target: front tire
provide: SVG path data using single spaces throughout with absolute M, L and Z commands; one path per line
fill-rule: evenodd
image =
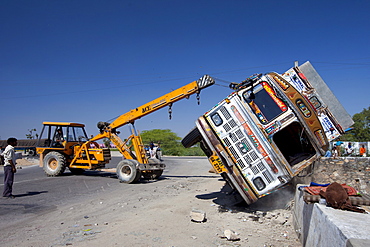
M 43 161 L 43 167 L 44 171 L 47 175 L 48 176 L 58 176 L 63 174 L 66 168 L 66 159 L 64 155 L 60 153 L 52 151 L 46 154 Z
M 133 183 L 140 180 L 141 176 L 141 172 L 137 167 L 135 162 L 131 160 L 121 160 L 117 166 L 116 171 L 118 178 L 122 183 Z
M 202 137 L 200 132 L 198 128 L 196 127 L 190 131 L 182 140 L 181 142 L 182 144 L 185 148 L 189 148 L 202 140 Z

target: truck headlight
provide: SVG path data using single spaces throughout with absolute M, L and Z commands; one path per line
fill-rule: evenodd
M 262 190 L 266 187 L 266 184 L 264 182 L 261 177 L 256 177 L 258 178 L 253 179 L 253 183 L 257 189 L 257 190 L 261 191 Z

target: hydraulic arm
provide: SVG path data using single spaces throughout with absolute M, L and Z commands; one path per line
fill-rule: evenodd
M 125 141 L 122 141 L 118 135 L 117 128 L 121 127 L 127 124 L 134 124 L 135 120 L 139 119 L 142 117 L 167 106 L 171 107 L 173 103 L 182 99 L 187 98 L 192 94 L 196 94 L 199 101 L 199 95 L 201 90 L 215 83 L 214 79 L 208 75 L 204 75 L 203 77 L 184 86 L 162 96 L 141 106 L 119 116 L 116 120 L 111 123 L 103 122 L 99 122 L 98 127 L 101 133 L 90 139 L 90 143 L 105 138 L 107 138 L 113 142 L 126 159 L 134 159 L 143 164 L 148 163 L 142 143 L 141 137 L 134 133 Z M 127 145 L 130 140 L 135 151 L 135 155 L 131 150 L 131 148 Z

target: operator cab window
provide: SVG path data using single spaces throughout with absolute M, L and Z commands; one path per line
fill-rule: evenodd
M 70 127 L 69 130 L 68 141 L 73 142 L 84 142 L 88 140 L 87 136 L 85 132 L 84 128 L 80 127 Z
M 63 148 L 65 143 L 68 142 L 84 142 L 88 140 L 87 135 L 83 127 L 60 126 L 49 125 L 45 125 L 41 133 L 38 145 L 40 147 L 54 147 L 59 148 L 57 147 Z

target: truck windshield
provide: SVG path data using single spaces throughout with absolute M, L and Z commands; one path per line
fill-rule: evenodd
M 251 90 L 244 92 L 243 95 L 244 100 L 249 104 L 252 109 L 254 113 L 262 124 L 266 124 L 287 110 L 286 104 L 277 96 L 275 91 L 272 88 L 267 82 L 262 82 L 254 87 L 253 94 Z M 254 98 L 253 96 L 254 93 Z

